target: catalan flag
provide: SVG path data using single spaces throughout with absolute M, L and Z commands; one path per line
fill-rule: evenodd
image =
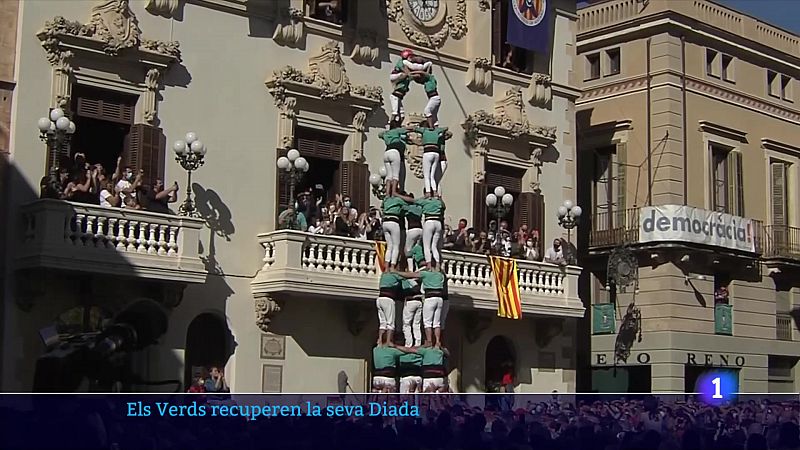
M 515 259 L 492 256 L 488 256 L 492 272 L 499 303 L 498 308 L 498 316 L 511 319 L 521 319 L 522 315 L 518 281 L 518 277 L 517 264 Z
M 386 247 L 386 242 L 382 241 L 375 241 L 376 253 L 376 263 L 381 272 L 385 272 L 387 267 L 385 259 Z

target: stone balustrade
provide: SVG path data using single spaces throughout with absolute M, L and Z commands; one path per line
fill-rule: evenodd
M 258 235 L 258 242 L 265 250 L 264 265 L 252 283 L 253 295 L 271 294 L 280 292 L 289 295 L 314 294 L 352 300 L 372 300 L 376 295 L 380 273 L 376 263 L 375 242 L 335 236 L 316 235 L 295 231 L 276 231 Z M 578 295 L 578 279 L 581 269 L 573 266 L 564 267 L 538 262 L 518 260 L 519 288 L 523 312 L 543 315 L 583 317 L 584 309 Z M 448 278 L 451 306 L 495 310 L 498 303 L 490 265 L 486 256 L 445 250 L 442 267 Z
M 50 268 L 167 280 L 192 283 L 201 283 L 205 281 L 206 271 L 198 253 L 199 234 L 204 220 L 130 209 L 114 208 L 55 200 L 39 200 L 22 207 L 23 231 L 16 264 L 18 268 Z

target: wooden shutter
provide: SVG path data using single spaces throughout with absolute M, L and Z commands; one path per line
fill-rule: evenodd
M 787 216 L 786 181 L 786 165 L 781 162 L 771 162 L 772 194 L 772 225 L 781 226 L 788 224 Z
M 744 206 L 744 190 L 743 179 L 742 156 L 740 152 L 734 151 L 729 151 L 727 159 L 728 179 L 726 180 L 728 184 L 728 212 L 743 217 L 745 213 Z
M 489 189 L 493 189 L 498 186 L 502 186 L 508 191 L 512 193 L 520 193 L 522 190 L 522 180 L 523 170 L 507 166 L 489 163 L 486 168 L 485 183 L 488 185 Z
M 369 169 L 367 165 L 353 161 L 343 161 L 337 173 L 338 185 L 342 196 L 350 196 L 353 205 L 360 213 L 368 211 L 369 207 L 370 192 L 368 179 L 369 175 Z
M 79 97 L 77 103 L 77 114 L 82 117 L 91 118 L 129 125 L 133 125 L 134 106 L 117 101 L 106 99 L 95 99 L 84 97 Z
M 476 229 L 476 234 L 481 231 L 488 231 L 488 211 L 485 202 L 485 198 L 489 191 L 488 185 L 484 183 L 474 183 L 473 188 L 473 205 L 472 226 Z
M 539 234 L 538 249 L 540 254 L 542 254 L 544 242 L 545 230 L 545 210 L 544 197 L 541 193 L 533 192 L 526 192 L 519 195 L 517 200 L 517 204 L 514 221 L 516 228 L 524 224 L 528 225 L 529 231 L 537 230 Z
M 304 157 L 314 157 L 341 161 L 343 154 L 343 146 L 346 136 L 323 132 L 306 128 L 297 128 L 295 147 Z
M 503 11 L 502 4 L 508 0 L 494 0 L 492 10 L 492 48 L 494 59 L 493 64 L 498 66 L 502 64 L 502 51 L 505 38 L 502 27 L 503 19 Z
M 164 180 L 165 155 L 166 139 L 160 128 L 155 127 L 145 124 L 135 124 L 131 128 L 126 141 L 123 157 L 127 165 L 134 169 L 134 172 L 144 170 L 143 184 L 148 186 L 153 184 L 156 179 Z
M 616 212 L 614 220 L 614 228 L 627 227 L 626 212 L 626 188 L 627 190 L 626 180 L 627 144 L 619 142 L 616 146 L 616 154 L 615 163 L 612 168 L 616 176 Z

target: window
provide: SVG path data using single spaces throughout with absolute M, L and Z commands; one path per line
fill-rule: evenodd
M 594 230 L 599 231 L 611 230 L 624 224 L 625 193 L 624 180 L 625 171 L 623 163 L 625 156 L 625 148 L 624 144 L 610 146 L 594 150 L 593 205 L 595 213 Z
M 594 54 L 588 55 L 586 57 L 586 80 L 594 80 L 600 78 L 601 71 L 600 66 L 600 56 L 598 52 Z
M 486 182 L 489 192 L 493 192 L 496 186 L 500 186 L 504 187 L 505 191 L 513 196 L 514 202 L 509 210 L 500 220 L 508 222 L 508 229 L 513 230 L 521 225 L 520 221 L 521 219 L 518 214 L 520 194 L 522 190 L 522 181 L 523 171 L 514 167 L 497 164 L 488 163 L 486 169 Z M 497 220 L 496 216 L 487 216 L 486 221 L 487 225 L 490 221 Z
M 621 56 L 619 48 L 614 48 L 606 51 L 607 58 L 608 64 L 608 71 L 607 75 L 615 75 L 620 74 L 621 68 Z
M 741 153 L 728 148 L 711 144 L 711 171 L 712 209 L 719 212 L 740 216 L 744 215 L 744 199 Z
M 726 81 L 733 82 L 734 80 L 734 70 L 733 57 L 728 55 L 723 54 L 721 57 L 722 64 L 721 71 L 721 75 L 722 79 Z
M 785 75 L 781 75 L 780 92 L 780 96 L 782 100 L 788 101 L 792 101 L 791 96 L 791 78 Z
M 788 217 L 789 213 L 788 194 L 788 164 L 782 161 L 773 160 L 770 162 L 771 192 L 772 225 L 779 226 L 785 226 L 789 224 Z
M 354 20 L 354 14 L 350 14 L 348 6 L 348 0 L 315 0 L 310 3 L 309 17 L 339 25 L 348 24 L 353 24 Z
M 715 77 L 719 77 L 719 71 L 717 66 L 718 62 L 718 53 L 715 51 L 707 48 L 706 53 L 706 71 L 707 75 Z
M 778 78 L 778 74 L 775 72 L 767 69 L 767 91 L 768 95 L 775 97 L 779 97 L 777 82 Z
M 494 0 L 494 5 L 492 9 L 492 48 L 494 65 L 499 66 L 517 72 L 529 74 L 533 74 L 534 56 L 534 52 L 524 49 L 511 46 L 506 41 L 509 10 L 509 2 L 506 0 Z

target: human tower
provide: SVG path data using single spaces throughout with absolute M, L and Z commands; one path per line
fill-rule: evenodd
M 401 393 L 422 392 L 447 392 L 446 350 L 441 341 L 448 309 L 447 282 L 441 268 L 442 235 L 445 207 L 441 194 L 441 181 L 447 166 L 445 147 L 448 129 L 439 126 L 438 115 L 441 103 L 431 61 L 426 61 L 407 49 L 402 52 L 390 75 L 392 86 L 391 100 L 392 112 L 388 129 L 379 134 L 385 144 L 384 161 L 387 175 L 385 179 L 385 196 L 382 202 L 382 227 L 386 242 L 385 268 L 380 278 L 379 294 L 376 301 L 379 324 L 377 344 L 373 351 L 373 392 L 397 392 L 398 380 Z M 418 134 L 423 148 L 422 156 L 424 191 L 419 198 L 401 188 L 400 175 L 409 138 L 412 133 Z M 403 101 L 414 85 L 421 85 L 428 99 L 422 122 L 404 125 Z M 395 311 L 397 302 L 402 302 L 404 346 L 394 345 Z M 424 324 L 424 342 L 422 330 Z

